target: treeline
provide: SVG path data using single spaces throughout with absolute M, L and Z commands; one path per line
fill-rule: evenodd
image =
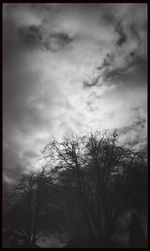
M 3 219 L 3 226 L 5 231 L 4 236 L 4 243 L 8 242 L 7 236 L 9 231 L 17 231 L 24 236 L 23 245 L 27 247 L 35 247 L 38 240 L 42 234 L 57 233 L 67 234 L 68 242 L 68 247 L 116 247 L 120 244 L 111 240 L 116 230 L 119 219 L 124 212 L 128 211 L 132 212 L 132 219 L 129 229 L 129 238 L 128 243 L 129 247 L 146 247 L 146 238 L 141 224 L 135 213 L 141 211 L 147 214 L 147 174 L 146 151 L 134 151 L 128 147 L 119 144 L 117 131 L 111 134 L 98 132 L 80 137 L 73 137 L 65 138 L 60 142 L 53 140 L 43 149 L 43 156 L 49 163 L 47 167 L 38 172 L 33 172 L 27 175 L 23 175 L 11 192 L 12 196 L 4 202 Z M 18 245 L 15 238 L 12 238 L 10 246 Z

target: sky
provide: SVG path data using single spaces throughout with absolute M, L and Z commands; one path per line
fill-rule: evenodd
M 147 135 L 147 5 L 142 3 L 136 4 L 99 4 L 85 3 L 59 4 L 53 3 L 37 4 L 10 3 L 3 5 L 3 168 L 4 182 L 13 183 L 23 173 L 39 168 L 42 164 L 40 160 L 42 148 L 53 138 L 60 139 L 64 136 L 74 134 L 81 134 L 87 130 L 119 130 L 121 143 L 139 149 L 146 147 Z

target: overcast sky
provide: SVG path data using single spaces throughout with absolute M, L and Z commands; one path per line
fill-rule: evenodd
M 3 11 L 3 159 L 4 181 L 13 182 L 22 172 L 37 168 L 39 164 L 38 158 L 41 150 L 52 136 L 60 139 L 64 135 L 72 133 L 80 133 L 87 129 L 118 129 L 121 134 L 121 140 L 124 144 L 128 143 L 136 148 L 146 145 L 147 106 L 147 8 L 146 4 L 46 4 L 42 4 L 3 4 Z

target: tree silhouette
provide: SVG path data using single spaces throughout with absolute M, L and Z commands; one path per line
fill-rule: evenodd
M 16 186 L 16 188 L 19 198 L 18 202 L 18 206 L 20 209 L 20 216 L 22 224 L 22 229 L 27 239 L 27 245 L 30 246 L 35 245 L 36 241 L 37 240 L 41 230 L 43 214 L 44 214 L 46 209 L 45 207 L 47 203 L 48 197 L 49 188 L 50 176 L 47 175 L 44 169 L 38 173 L 34 173 L 25 175 L 23 175 L 19 182 Z
M 116 230 L 117 222 L 125 210 L 136 211 L 143 211 L 146 215 L 147 201 L 147 167 L 146 158 L 143 151 L 136 151 L 120 144 L 117 132 L 115 130 L 112 134 L 105 132 L 104 133 L 98 132 L 83 136 L 73 136 L 69 138 L 65 138 L 59 142 L 55 140 L 51 141 L 43 150 L 43 156 L 48 160 L 47 169 L 43 169 L 38 172 L 35 171 L 29 174 L 23 176 L 15 187 L 15 199 L 9 205 L 5 214 L 5 226 L 17 231 L 25 236 L 26 240 L 26 247 L 34 247 L 41 234 L 58 233 L 67 235 L 70 242 L 67 247 L 120 247 L 117 243 L 112 243 L 112 237 Z M 134 217 L 129 228 L 129 246 L 141 245 L 135 242 L 137 232 L 142 238 L 142 246 L 145 241 L 144 234 L 138 219 Z
M 129 207 L 129 198 L 131 197 L 128 193 L 131 188 L 127 189 L 127 185 L 131 177 L 131 170 L 134 170 L 134 166 L 138 167 L 138 153 L 126 147 L 120 145 L 118 141 L 118 136 L 115 130 L 114 134 L 110 134 L 97 132 L 88 136 L 66 138 L 61 142 L 54 141 L 49 143 L 44 149 L 45 157 L 51 158 L 55 164 L 55 170 L 59 178 L 59 182 L 67 182 L 67 186 L 69 184 L 66 178 L 69 174 L 70 190 L 74 190 L 74 194 L 78 199 L 78 203 L 86 224 L 86 228 L 90 239 L 99 240 L 102 245 L 108 245 L 115 230 L 117 220 L 121 212 L 124 208 Z M 135 203 L 130 198 L 130 205 Z

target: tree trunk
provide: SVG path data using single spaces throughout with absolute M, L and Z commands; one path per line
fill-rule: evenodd
M 79 194 L 80 199 L 80 203 L 81 209 L 83 213 L 83 217 L 84 216 L 87 227 L 88 234 L 91 239 L 95 238 L 94 237 L 93 231 L 91 223 L 91 220 L 88 213 L 87 204 L 85 198 L 85 196 L 83 186 L 83 182 L 80 174 L 80 170 L 78 165 L 76 162 L 76 167 L 77 167 L 76 171 L 77 179 Z
M 30 246 L 31 245 L 32 233 L 32 219 L 31 204 L 31 198 L 29 198 L 28 201 L 28 208 L 27 223 L 27 233 L 28 239 L 27 237 L 28 241 L 28 245 Z

